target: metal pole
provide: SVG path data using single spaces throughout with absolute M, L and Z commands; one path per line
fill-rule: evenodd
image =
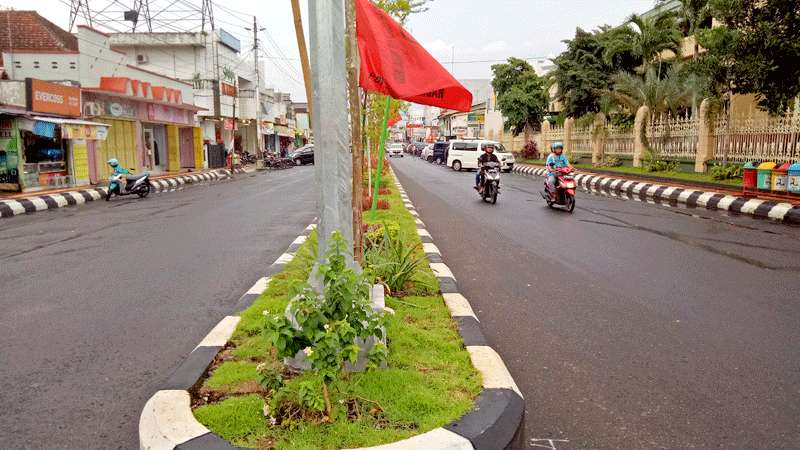
M 261 127 L 261 115 L 260 92 L 260 71 L 258 59 L 259 47 L 258 33 L 259 29 L 257 25 L 257 21 L 255 16 L 253 16 L 253 30 L 254 42 L 253 49 L 256 80 L 255 100 L 256 106 L 256 120 L 257 146 L 256 157 L 259 161 L 263 159 L 263 145 Z
M 372 204 L 370 217 L 372 221 L 376 221 L 377 207 L 377 203 L 381 174 L 383 167 L 384 154 L 385 150 L 385 145 L 388 133 L 388 122 L 392 98 L 387 95 L 385 105 L 380 139 L 379 143 L 377 167 L 373 192 Z
M 347 71 L 345 65 L 345 14 L 343 2 L 308 0 L 310 32 L 309 41 L 314 112 L 312 118 L 315 143 L 315 169 L 320 201 L 319 225 L 317 229 L 318 243 L 318 263 L 324 263 L 328 240 L 333 232 L 338 230 L 352 249 L 352 156 L 350 152 L 351 137 L 348 113 Z M 348 258 L 347 265 L 354 267 L 353 260 Z M 320 281 L 312 274 L 312 284 Z

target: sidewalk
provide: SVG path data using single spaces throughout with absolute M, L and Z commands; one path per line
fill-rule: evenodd
M 16 193 L 12 195 L 0 196 L 0 218 L 12 217 L 21 214 L 30 213 L 82 204 L 104 198 L 107 192 L 107 187 L 88 187 L 46 190 L 34 193 Z M 173 191 L 181 186 L 231 178 L 230 169 L 213 169 L 204 171 L 167 174 L 152 177 L 150 181 L 153 192 Z M 235 169 L 235 173 L 250 173 L 255 171 L 255 166 Z
M 776 201 L 775 197 L 767 196 L 760 198 L 743 197 L 740 190 L 719 188 L 715 187 L 711 190 L 690 182 L 675 182 L 658 179 L 670 184 L 656 184 L 655 180 L 646 180 L 642 177 L 628 176 L 624 174 L 600 174 L 587 170 L 579 169 L 576 178 L 578 185 L 594 192 L 616 196 L 622 195 L 627 197 L 667 204 L 678 203 L 684 204 L 688 207 L 699 207 L 726 211 L 779 221 L 788 224 L 800 225 L 800 203 L 791 204 L 785 201 Z M 526 164 L 514 165 L 513 172 L 525 175 L 544 177 L 546 171 L 545 167 Z

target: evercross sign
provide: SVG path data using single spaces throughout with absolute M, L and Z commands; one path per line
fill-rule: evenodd
M 59 115 L 77 117 L 81 116 L 81 95 L 80 88 L 58 84 L 30 78 L 26 78 L 26 102 L 27 110 L 32 112 L 57 114 Z

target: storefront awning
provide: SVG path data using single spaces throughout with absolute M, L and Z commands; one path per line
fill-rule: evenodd
M 52 130 L 56 124 L 61 127 L 61 137 L 64 139 L 83 139 L 106 140 L 109 124 L 74 119 L 40 116 L 34 116 L 30 119 L 33 123 L 30 130 L 37 134 L 47 137 L 52 137 Z M 51 124 L 54 126 L 46 126 L 46 124 Z
M 274 127 L 275 133 L 282 137 L 294 138 L 294 133 L 287 127 L 283 125 L 275 125 Z

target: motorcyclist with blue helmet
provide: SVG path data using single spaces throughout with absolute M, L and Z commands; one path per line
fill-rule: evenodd
M 551 151 L 546 160 L 548 188 L 551 190 L 555 189 L 557 180 L 557 176 L 556 169 L 567 167 L 571 167 L 567 157 L 563 152 L 563 143 L 559 141 L 551 144 Z
M 119 180 L 124 183 L 126 177 L 124 176 L 130 174 L 129 170 L 121 166 L 116 158 L 112 158 L 107 161 L 108 165 L 113 169 L 112 176 L 122 175 Z M 112 191 L 117 187 L 117 181 L 112 181 L 109 185 L 109 190 Z

